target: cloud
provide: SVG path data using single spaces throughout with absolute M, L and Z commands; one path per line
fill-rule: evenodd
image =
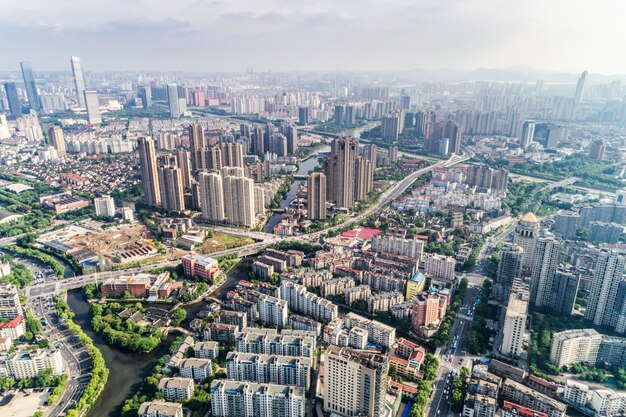
M 15 67 L 20 59 L 29 59 L 37 69 L 66 69 L 69 55 L 82 55 L 87 69 L 137 69 L 212 71 L 239 70 L 248 67 L 278 70 L 402 70 L 414 68 L 459 68 L 502 67 L 524 64 L 536 67 L 577 72 L 583 69 L 608 73 L 626 73 L 626 56 L 622 51 L 626 30 L 621 20 L 626 13 L 626 1 L 597 0 L 592 9 L 583 0 L 528 0 L 524 2 L 513 0 L 320 0 L 313 2 L 301 0 L 177 0 L 174 6 L 170 0 L 83 0 L 78 7 L 76 0 L 5 0 L 0 21 L 0 39 L 7 40 L 3 46 L 3 66 Z

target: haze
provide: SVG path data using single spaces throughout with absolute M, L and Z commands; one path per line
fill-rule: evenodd
M 626 1 L 531 0 L 527 1 L 475 0 L 392 0 L 388 1 L 354 0 L 335 1 L 263 0 L 212 1 L 206 0 L 84 0 L 4 0 L 0 17 L 0 39 L 4 40 L 0 69 L 11 70 L 21 60 L 30 61 L 37 70 L 67 69 L 69 55 L 80 55 L 89 69 L 215 71 L 239 71 L 252 67 L 256 70 L 286 71 L 291 70 L 407 70 L 417 68 L 494 68 L 522 65 L 551 70 L 577 73 L 584 69 L 601 74 L 626 73 L 626 57 L 624 53 Z

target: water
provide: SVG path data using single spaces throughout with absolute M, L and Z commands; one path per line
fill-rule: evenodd
M 164 344 L 149 353 L 138 354 L 123 352 L 109 347 L 101 336 L 94 333 L 91 328 L 90 321 L 89 305 L 83 298 L 80 289 L 68 292 L 67 302 L 75 315 L 74 320 L 93 341 L 94 345 L 101 351 L 106 365 L 109 370 L 109 378 L 103 392 L 88 417 L 119 417 L 124 401 L 136 392 L 142 380 L 150 374 L 157 360 L 166 353 L 175 336 L 170 334 Z M 240 279 L 249 279 L 248 274 L 250 270 L 251 260 L 245 259 L 238 263 L 228 275 L 225 283 L 212 296 L 224 300 L 227 292 L 235 288 Z M 188 312 L 186 323 L 194 318 L 198 312 L 207 306 L 204 301 L 182 307 Z M 158 305 L 154 303 L 150 306 L 166 308 L 171 308 L 171 305 Z
M 325 147 L 308 159 L 300 163 L 297 172 L 300 175 L 306 175 L 316 167 L 319 165 L 319 152 L 324 152 L 329 150 Z M 292 184 L 287 194 L 286 198 L 281 201 L 279 207 L 284 208 L 288 206 L 292 200 L 296 197 L 299 186 L 302 181 L 300 180 L 295 180 Z M 283 213 L 275 213 L 268 220 L 264 227 L 264 232 L 271 233 L 276 225 L 280 222 Z
M 106 385 L 100 397 L 89 414 L 90 417 L 118 417 L 121 413 L 121 408 L 125 400 L 135 393 L 143 379 L 150 374 L 158 358 L 169 352 L 168 348 L 175 336 L 171 334 L 167 338 L 166 342 L 151 352 L 138 354 L 123 352 L 109 347 L 101 336 L 94 333 L 91 328 L 90 321 L 89 305 L 83 298 L 80 289 L 68 292 L 67 302 L 75 315 L 74 320 L 93 341 L 94 345 L 102 352 L 106 365 L 109 370 L 109 377 Z

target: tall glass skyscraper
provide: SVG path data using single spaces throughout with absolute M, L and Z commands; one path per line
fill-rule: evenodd
M 41 106 L 38 95 L 33 73 L 32 68 L 29 62 L 21 62 L 20 64 L 27 94 L 31 110 L 37 111 L 41 111 Z
M 173 83 L 169 83 L 167 87 L 169 107 L 170 113 L 170 117 L 174 118 L 178 118 L 181 116 L 180 103 L 179 104 L 178 88 L 177 84 Z
M 22 111 L 17 90 L 16 84 L 13 82 L 5 82 L 4 86 L 7 98 L 10 112 L 13 117 L 18 117 L 22 115 Z
M 71 57 L 71 63 L 72 69 L 75 85 L 77 96 L 77 102 L 81 108 L 86 108 L 84 92 L 86 88 L 85 85 L 84 74 L 81 63 L 79 57 Z

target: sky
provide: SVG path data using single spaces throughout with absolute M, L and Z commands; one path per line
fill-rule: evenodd
M 415 69 L 455 69 L 500 68 L 522 65 L 547 70 L 578 73 L 585 69 L 600 74 L 626 74 L 626 1 L 614 0 L 261 0 L 2 0 L 0 15 L 0 70 L 19 70 L 19 61 L 30 61 L 35 70 L 69 70 L 69 56 L 80 56 L 86 70 L 173 70 L 203 72 L 242 71 L 249 67 L 257 71 L 399 71 Z

